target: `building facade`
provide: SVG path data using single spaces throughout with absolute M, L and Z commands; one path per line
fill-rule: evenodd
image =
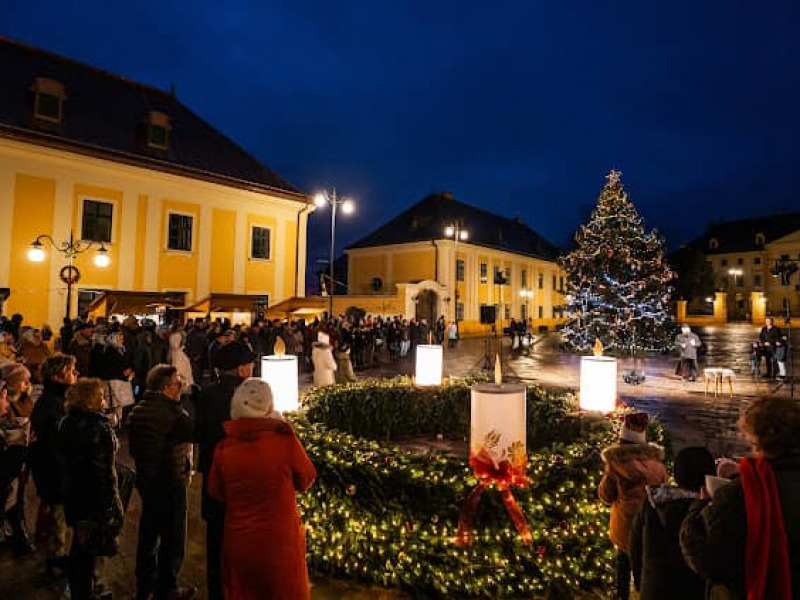
M 557 265 L 558 249 L 517 219 L 507 219 L 460 202 L 447 192 L 428 196 L 378 229 L 347 248 L 348 266 L 348 298 L 361 298 L 372 307 L 381 305 L 381 297 L 387 313 L 432 320 L 443 314 L 448 321 L 458 319 L 461 335 L 478 335 L 490 333 L 494 321 L 495 327 L 507 327 L 510 319 L 525 320 L 532 318 L 535 327 L 553 327 L 564 320 L 561 313 L 564 290 L 564 274 Z
M 767 217 L 727 222 L 712 227 L 707 233 L 689 244 L 704 253 L 713 270 L 715 283 L 718 291 L 717 296 L 725 299 L 724 313 L 728 320 L 747 320 L 760 323 L 767 314 L 778 318 L 786 315 L 787 306 L 793 316 L 800 316 L 800 282 L 798 274 L 791 275 L 787 286 L 773 273 L 776 262 L 782 259 L 800 263 L 800 213 L 789 213 Z M 724 314 L 720 309 L 715 313 Z
M 4 288 L 3 314 L 20 312 L 30 325 L 57 324 L 65 316 L 67 287 L 62 278 L 70 259 L 52 247 L 73 239 L 93 247 L 71 260 L 80 273 L 72 287 L 71 318 L 83 313 L 107 291 L 114 291 L 114 302 L 106 302 L 108 312 L 132 313 L 175 299 L 206 314 L 241 312 L 243 318 L 259 308 L 304 293 L 306 224 L 311 205 L 305 195 L 192 113 L 171 94 L 0 37 L 0 54 L 4 91 L 0 98 L 0 287 Z M 46 256 L 40 263 L 27 260 L 32 241 L 39 239 Z M 110 260 L 108 266 L 98 268 L 92 258 L 102 246 Z

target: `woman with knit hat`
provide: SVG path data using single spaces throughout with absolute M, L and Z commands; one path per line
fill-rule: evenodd
M 295 493 L 309 488 L 316 475 L 316 471 L 290 426 L 274 410 L 273 397 L 269 384 L 259 379 L 249 378 L 236 389 L 231 402 L 231 421 L 224 423 L 226 437 L 215 449 L 208 487 L 208 494 L 225 504 L 225 521 L 222 572 L 224 595 L 228 600 L 265 598 L 300 600 L 311 598 L 305 556 L 305 535 L 296 504 Z
M 617 599 L 627 600 L 630 595 L 631 568 L 629 559 L 631 530 L 633 520 L 647 496 L 646 486 L 661 485 L 669 479 L 663 462 L 664 456 L 663 448 L 646 442 L 646 428 L 649 419 L 647 413 L 630 413 L 625 416 L 620 432 L 620 442 L 607 447 L 602 453 L 604 464 L 604 473 L 599 485 L 598 492 L 600 499 L 611 505 L 610 529 L 610 538 L 617 550 Z

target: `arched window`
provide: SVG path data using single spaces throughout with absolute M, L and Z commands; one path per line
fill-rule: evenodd
M 764 245 L 765 243 L 765 236 L 764 234 L 760 232 L 756 234 L 755 239 L 755 244 L 758 245 Z
M 708 242 L 708 245 L 709 249 L 717 249 L 719 244 L 718 245 L 718 240 L 715 238 L 710 238 Z

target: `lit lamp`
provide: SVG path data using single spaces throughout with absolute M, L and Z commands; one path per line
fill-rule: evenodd
M 417 385 L 422 386 L 440 386 L 442 381 L 443 361 L 442 345 L 418 345 L 416 349 L 416 369 L 415 380 Z
M 526 416 L 526 386 L 519 384 L 503 384 L 500 366 L 500 360 L 498 355 L 496 359 L 494 384 L 475 384 L 471 389 L 470 453 L 469 462 L 479 483 L 471 492 L 463 506 L 459 519 L 459 527 L 456 544 L 465 545 L 474 542 L 473 526 L 478 514 L 478 504 L 483 491 L 490 486 L 495 486 L 500 491 L 503 503 L 524 543 L 532 544 L 532 534 L 520 507 L 513 495 L 511 487 L 525 487 L 529 482 L 527 475 Z
M 607 413 L 616 409 L 617 385 L 617 362 L 615 358 L 602 356 L 603 346 L 599 339 L 595 342 L 594 351 L 594 356 L 585 356 L 581 358 L 580 383 L 579 405 L 581 410 L 596 411 Z
M 279 336 L 275 344 L 275 354 L 262 357 L 261 379 L 268 383 L 272 391 L 274 403 L 274 410 L 284 413 L 297 411 L 299 407 L 298 366 L 297 356 L 291 355 L 285 355 L 285 344 Z

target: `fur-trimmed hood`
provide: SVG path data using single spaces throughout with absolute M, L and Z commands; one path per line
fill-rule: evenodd
M 651 442 L 646 444 L 614 444 L 604 449 L 601 454 L 603 461 L 611 463 L 625 463 L 638 460 L 651 460 L 664 461 L 664 449 L 658 445 Z

